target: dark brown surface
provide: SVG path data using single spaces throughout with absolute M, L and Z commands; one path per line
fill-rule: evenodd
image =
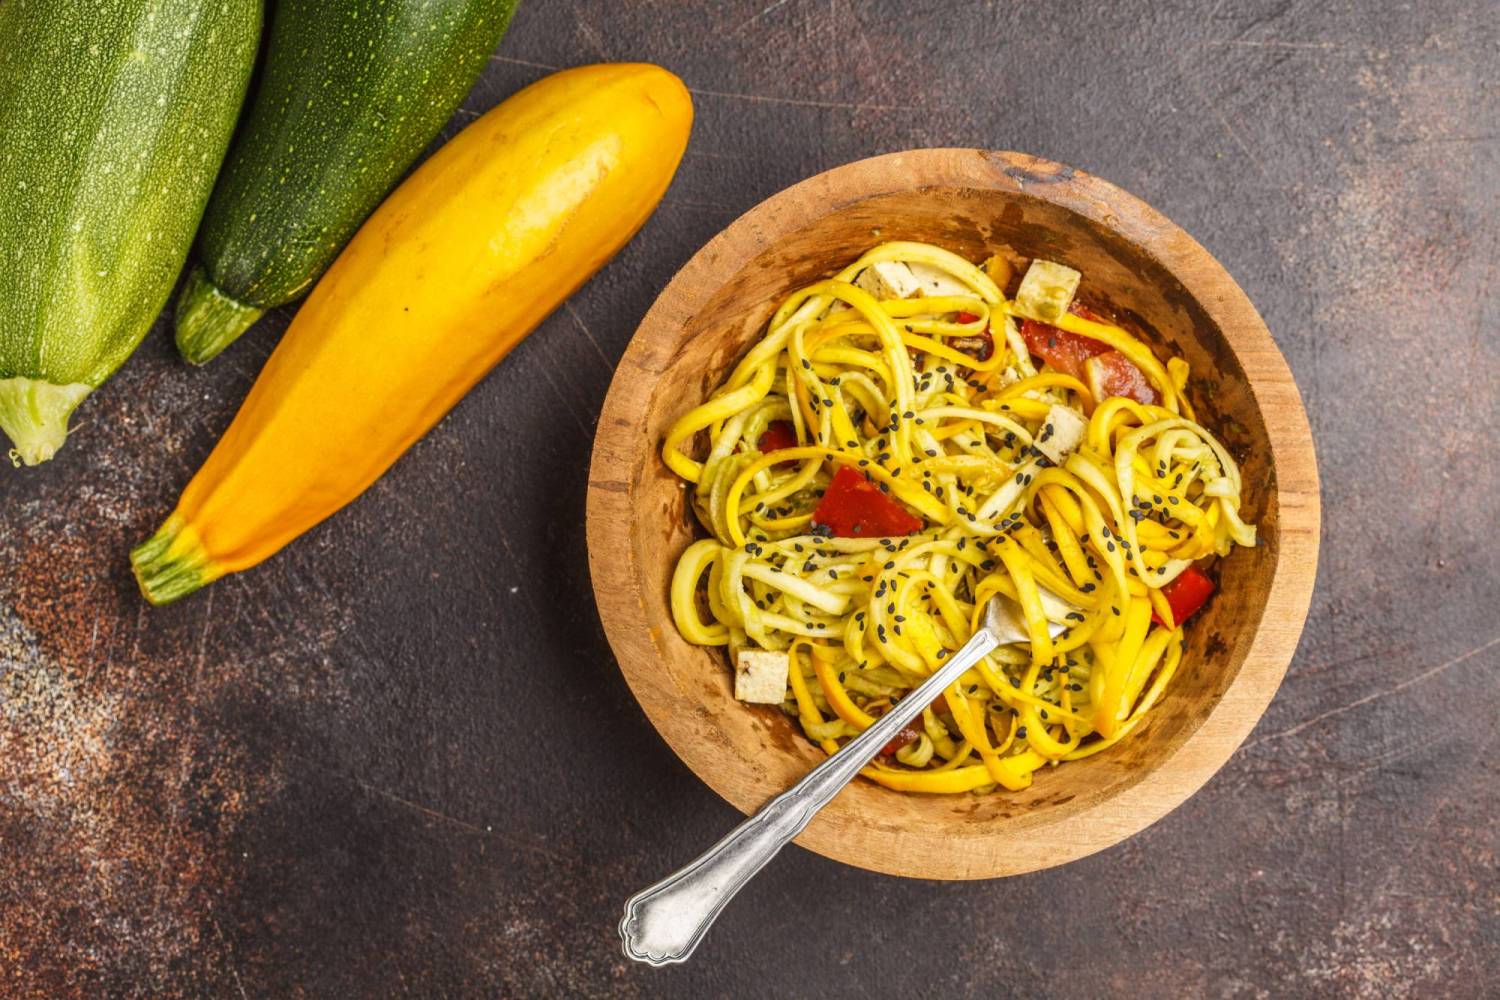
M 1500 581 L 1495 535 L 1500 226 L 1500 22 L 1489 2 L 1348 6 L 1301 2 L 1208 5 L 735 3 L 602 5 L 531 0 L 467 106 L 479 111 L 549 68 L 606 58 L 653 58 L 695 87 L 699 124 L 676 185 L 641 235 L 355 506 L 270 563 L 166 611 L 149 611 L 133 592 L 124 550 L 155 526 L 230 416 L 287 317 L 277 315 L 203 372 L 179 366 L 162 329 L 85 409 L 67 451 L 47 468 L 0 475 L 0 990 L 14 996 L 100 995 L 1092 995 L 1150 990 L 1158 995 L 1481 996 L 1500 978 L 1497 741 Z M 1142 196 L 1204 242 L 1259 305 L 1303 388 L 1321 460 L 1325 528 L 1318 589 L 1298 659 L 1259 729 L 1200 795 L 1121 847 L 1053 871 L 987 884 L 926 884 L 864 874 L 793 848 L 739 897 L 689 967 L 659 973 L 626 967 L 613 933 L 622 897 L 688 859 L 738 815 L 688 774 L 641 716 L 612 664 L 590 602 L 581 525 L 590 432 L 615 360 L 652 297 L 701 243 L 755 201 L 819 169 L 876 152 L 939 143 L 1021 149 L 1091 170 Z

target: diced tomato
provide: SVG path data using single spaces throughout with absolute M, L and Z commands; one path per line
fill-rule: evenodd
M 1065 331 L 1057 327 L 1026 318 L 1021 325 L 1021 334 L 1030 354 L 1040 358 L 1057 370 L 1077 378 L 1083 378 L 1085 363 L 1088 359 L 1109 351 L 1109 347 L 1101 342 Z
M 1190 566 L 1161 589 L 1176 622 L 1179 626 L 1201 608 L 1215 589 L 1212 580 L 1194 566 Z M 1159 624 L 1166 625 L 1154 611 L 1151 619 Z
M 1154 405 L 1160 402 L 1158 394 L 1141 369 L 1120 352 L 1112 350 L 1089 359 L 1085 363 L 1085 381 L 1097 401 L 1114 396 L 1128 397 L 1142 404 Z
M 852 466 L 840 466 L 813 514 L 812 523 L 814 527 L 825 527 L 836 537 L 884 537 L 906 535 L 921 529 L 923 525 L 921 519 L 909 513 Z
M 762 453 L 768 453 L 794 447 L 798 444 L 795 428 L 790 421 L 777 420 L 769 423 L 759 439 L 757 446 Z
M 921 735 L 920 720 L 915 720 L 899 730 L 896 736 L 883 747 L 880 754 L 893 755 L 899 750 L 917 741 Z
M 978 315 L 963 311 L 959 311 L 955 318 L 957 323 L 962 324 L 970 324 L 975 322 L 979 319 Z

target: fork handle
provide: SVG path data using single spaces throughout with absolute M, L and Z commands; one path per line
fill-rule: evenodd
M 872 725 L 692 862 L 628 900 L 619 927 L 625 954 L 631 959 L 657 967 L 686 960 L 731 898 L 812 820 L 813 816 L 862 770 L 890 740 L 948 686 L 998 645 L 995 635 L 982 628 L 947 663 Z

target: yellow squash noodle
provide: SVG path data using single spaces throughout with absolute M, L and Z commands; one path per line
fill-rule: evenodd
M 998 255 L 982 268 L 941 247 L 907 241 L 878 245 L 830 278 L 797 290 L 774 312 L 765 334 L 706 401 L 683 414 L 664 436 L 663 461 L 691 487 L 692 507 L 707 534 L 682 552 L 669 589 L 676 630 L 691 644 L 785 653 L 789 673 L 781 707 L 828 754 L 874 723 L 971 637 L 989 600 L 1005 601 L 1027 638 L 997 649 L 948 688 L 863 775 L 891 789 L 932 794 L 1025 789 L 1041 766 L 1080 760 L 1123 740 L 1161 699 L 1186 645 L 1171 584 L 1200 561 L 1256 542 L 1255 527 L 1242 519 L 1240 468 L 1220 442 L 1192 418 L 1185 361 L 1159 358 L 1124 327 L 1067 312 L 1058 327 L 1103 342 L 1135 364 L 1162 397 L 1159 407 L 1120 397 L 1094 398 L 1082 380 L 1030 358 L 1013 318 L 1018 308 L 991 276 L 1008 282 L 1011 266 Z M 857 533 L 820 506 L 832 480 L 843 469 L 854 470 L 865 494 L 921 526 L 901 536 Z M 775 447 L 761 443 L 772 432 L 784 439 Z

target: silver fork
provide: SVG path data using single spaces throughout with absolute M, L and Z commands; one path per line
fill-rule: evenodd
M 950 660 L 872 725 L 688 865 L 628 899 L 619 927 L 625 956 L 656 967 L 686 961 L 731 898 L 787 844 L 805 828 L 817 812 L 837 795 L 919 712 L 966 671 L 1000 646 L 1030 640 L 1023 621 L 1014 603 L 997 595 L 986 606 L 984 624 Z M 1060 634 L 1065 627 L 1051 623 L 1052 635 Z

